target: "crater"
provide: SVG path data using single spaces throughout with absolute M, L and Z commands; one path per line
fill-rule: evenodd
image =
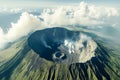
M 63 28 L 58 27 L 54 28 L 49 28 L 41 30 L 39 30 L 35 32 L 32 34 L 31 35 L 28 39 L 28 43 L 31 48 L 41 57 L 47 60 L 60 63 L 66 63 L 70 64 L 75 63 L 81 63 L 85 62 L 89 60 L 94 56 L 94 52 L 97 46 L 95 42 L 96 41 L 94 41 L 89 37 L 82 33 L 78 31 L 73 31 Z

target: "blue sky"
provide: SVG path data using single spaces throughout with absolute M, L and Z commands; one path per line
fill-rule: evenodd
M 11 7 L 10 8 L 16 7 L 27 8 L 32 8 L 36 7 L 34 8 L 45 7 L 53 7 L 61 5 L 76 5 L 80 3 L 82 1 L 92 4 L 98 5 L 109 6 L 113 6 L 120 7 L 119 3 L 120 5 L 120 0 L 19 0 L 21 1 L 15 0 L 0 0 L 0 7 L 9 7 L 7 8 Z

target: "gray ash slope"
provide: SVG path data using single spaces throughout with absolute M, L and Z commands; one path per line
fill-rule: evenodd
M 112 45 L 107 44 L 107 41 L 109 40 L 106 40 L 95 35 L 90 33 L 84 32 L 87 36 L 88 35 L 96 42 L 97 46 L 96 50 L 95 51 L 95 57 L 85 63 L 76 63 L 68 65 L 69 64 L 63 64 L 55 63 L 44 58 L 41 58 L 39 54 L 33 51 L 29 46 L 27 41 L 21 42 L 20 44 L 15 47 L 20 47 L 19 45 L 22 43 L 24 43 L 25 44 L 21 46 L 24 48 L 20 49 L 20 50 L 13 59 L 8 62 L 9 63 L 4 64 L 4 67 L 0 67 L 0 79 L 3 80 L 119 80 L 120 78 L 120 72 L 119 53 L 120 51 L 118 51 L 115 49 L 110 46 Z M 119 50 L 119 47 L 118 48 Z M 2 71 L 3 70 L 5 71 Z

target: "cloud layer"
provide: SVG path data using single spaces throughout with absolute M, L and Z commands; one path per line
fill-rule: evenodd
M 11 43 L 19 39 L 20 38 L 25 36 L 28 35 L 28 34 L 36 29 L 37 29 L 37 27 L 41 26 L 41 22 L 40 21 L 37 17 L 32 15 L 33 14 L 27 14 L 29 13 L 25 12 L 21 14 L 20 19 L 16 22 L 18 23 L 11 23 L 11 26 L 8 31 L 6 35 L 0 27 L 0 38 L 1 36 L 0 41 L 0 48 L 2 49 L 6 44 Z
M 59 26 L 76 25 L 81 25 L 91 27 L 108 26 L 115 27 L 120 25 L 119 22 L 120 15 L 118 10 L 114 8 L 110 7 L 105 7 L 92 5 L 86 4 L 88 3 L 81 2 L 80 5 L 76 6 L 64 6 L 56 8 L 50 9 L 44 9 L 40 16 L 35 16 L 26 12 L 22 13 L 19 20 L 18 19 L 17 23 L 11 23 L 11 27 L 9 29 L 7 34 L 4 33 L 2 29 L 0 29 L 0 49 L 1 49 L 7 44 L 11 42 L 13 42 L 24 36 L 25 36 L 32 32 L 36 30 L 41 29 L 48 27 L 55 26 Z
M 72 25 L 77 24 L 87 26 L 102 26 L 103 24 L 103 26 L 107 25 L 105 26 L 110 26 L 114 24 L 115 25 L 116 18 L 120 15 L 119 14 L 118 10 L 114 8 L 106 7 L 92 5 L 86 4 L 88 3 L 81 2 L 80 5 L 77 6 L 59 7 L 55 9 L 45 9 L 40 17 L 43 18 L 45 23 L 51 25 L 49 26 L 60 25 Z

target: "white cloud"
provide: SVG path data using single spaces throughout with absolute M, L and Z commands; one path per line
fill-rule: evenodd
M 7 14 L 12 13 L 16 13 L 17 15 L 17 13 L 30 12 L 36 12 L 37 10 L 38 9 L 34 9 L 22 8 L 0 8 L 0 13 L 9 13 Z
M 17 13 L 25 11 L 21 8 L 0 8 L 0 13 Z
M 79 6 L 72 6 L 66 7 L 66 6 L 55 8 L 57 9 L 47 9 L 43 11 L 42 15 L 39 16 L 44 19 L 46 24 L 49 24 L 50 26 L 59 25 L 63 25 L 78 24 L 88 26 L 106 25 L 108 26 L 112 24 L 111 22 L 117 18 L 113 18 L 116 17 L 120 16 L 119 15 L 119 13 L 117 9 L 109 7 L 105 7 L 90 5 L 86 3 L 82 2 L 81 2 Z
M 39 19 L 37 17 L 27 13 L 26 11 L 25 13 L 23 13 L 17 23 L 13 23 L 11 24 L 12 26 L 9 30 L 6 36 L 8 37 L 6 38 L 11 38 L 12 40 L 12 41 L 17 39 L 15 38 L 20 38 L 22 36 L 26 36 L 28 33 L 33 31 L 34 29 L 35 31 L 35 27 L 36 29 L 39 25 L 40 27 L 40 23 L 41 24 Z
M 42 14 L 41 14 L 38 19 L 38 16 L 35 16 L 26 12 L 22 13 L 22 16 L 21 14 L 20 18 L 17 23 L 11 23 L 11 28 L 9 28 L 9 30 L 7 34 L 4 34 L 1 28 L 0 31 L 0 38 L 1 36 L 0 42 L 1 48 L 3 47 L 1 46 L 10 42 L 13 42 L 24 36 L 28 35 L 31 32 L 36 30 L 41 29 L 48 27 L 55 26 L 61 26 L 74 25 L 79 24 L 77 25 L 92 26 L 111 26 L 113 25 L 114 27 L 120 25 L 119 21 L 120 15 L 118 10 L 114 8 L 106 7 L 97 6 L 86 4 L 88 3 L 81 2 L 80 5 L 76 6 L 64 6 L 56 8 L 51 9 L 47 9 L 43 10 Z M 20 10 L 21 9 L 16 9 L 15 12 Z M 39 18 L 42 18 L 43 20 L 42 22 Z M 12 12 L 15 10 L 11 10 Z
M 0 49 L 2 49 L 2 47 L 3 47 L 10 42 L 13 42 L 24 36 L 28 35 L 29 33 L 34 31 L 35 29 L 39 29 L 37 27 L 41 26 L 41 21 L 36 17 L 38 16 L 34 16 L 31 14 L 27 14 L 29 13 L 25 12 L 21 14 L 23 15 L 20 16 L 20 18 L 17 23 L 11 23 L 11 27 L 12 25 L 11 29 L 10 27 L 8 33 L 6 34 L 5 35 L 2 29 L 0 29 L 0 38 L 1 36 L 0 41 L 0 45 L 1 45 Z

